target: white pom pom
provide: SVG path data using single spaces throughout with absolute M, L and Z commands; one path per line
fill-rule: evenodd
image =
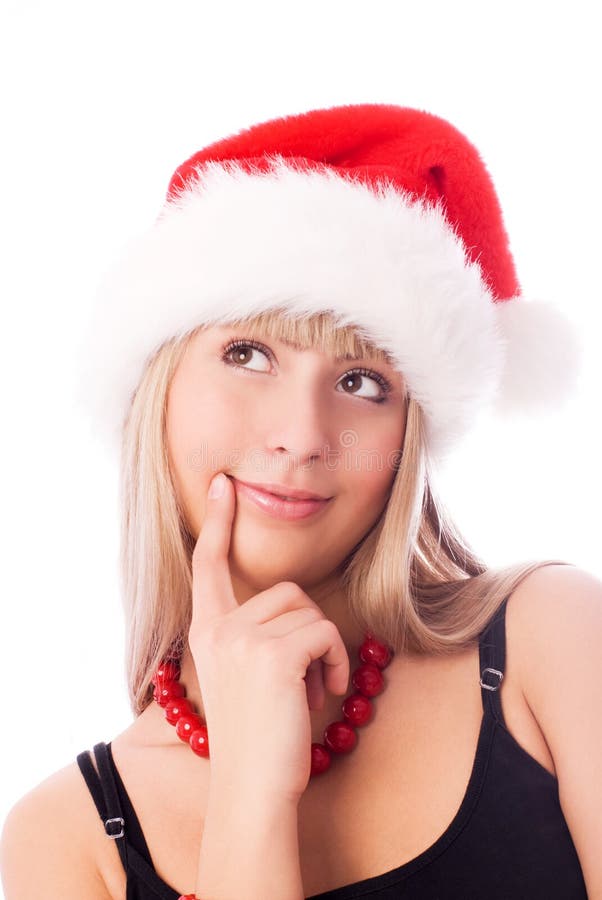
M 516 298 L 495 304 L 498 329 L 505 347 L 505 363 L 494 405 L 495 412 L 502 415 L 536 412 L 557 407 L 567 400 L 574 391 L 581 369 L 583 353 L 583 340 L 572 321 L 553 304 Z

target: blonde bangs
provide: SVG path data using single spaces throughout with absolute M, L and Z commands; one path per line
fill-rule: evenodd
M 389 354 L 375 344 L 365 335 L 360 326 L 338 324 L 336 316 L 328 311 L 305 316 L 289 315 L 284 308 L 275 308 L 244 319 L 233 321 L 231 325 L 248 328 L 250 337 L 258 337 L 262 336 L 294 345 L 296 349 L 305 350 L 310 348 L 335 357 L 367 358 L 393 365 L 393 361 Z

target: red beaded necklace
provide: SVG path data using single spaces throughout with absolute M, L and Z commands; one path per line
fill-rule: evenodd
M 331 764 L 331 753 L 344 754 L 353 750 L 357 742 L 356 728 L 364 725 L 373 717 L 371 699 L 381 693 L 385 686 L 381 671 L 389 665 L 394 651 L 367 633 L 358 653 L 361 663 L 352 674 L 351 681 L 355 690 L 342 703 L 343 720 L 333 722 L 324 730 L 324 743 L 311 743 L 311 777 L 326 772 Z M 154 686 L 153 698 L 164 709 L 166 721 L 175 726 L 177 736 L 199 756 L 209 757 L 209 747 L 207 727 L 185 696 L 185 688 L 179 683 L 180 665 L 178 658 L 167 658 L 158 668 L 151 680 Z M 179 900 L 202 900 L 194 894 L 180 895 Z
M 378 641 L 372 635 L 367 634 L 358 652 L 361 663 L 352 674 L 351 682 L 355 690 L 342 703 L 343 720 L 333 722 L 324 730 L 324 743 L 311 743 L 311 777 L 324 773 L 331 767 L 331 753 L 344 754 L 353 750 L 357 742 L 356 728 L 365 725 L 373 715 L 371 699 L 384 691 L 385 684 L 381 672 L 390 662 L 394 651 L 386 645 Z M 154 687 L 153 698 L 164 710 L 167 721 L 175 727 L 177 736 L 190 747 L 198 756 L 209 757 L 209 745 L 207 727 L 185 696 L 187 690 L 179 683 L 180 665 L 178 658 L 167 658 L 158 668 L 151 680 Z

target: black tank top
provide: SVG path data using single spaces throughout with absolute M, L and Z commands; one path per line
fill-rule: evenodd
M 578 856 L 559 802 L 558 780 L 517 743 L 504 724 L 499 692 L 505 665 L 505 600 L 479 638 L 480 675 L 483 715 L 470 779 L 458 811 L 447 829 L 430 847 L 411 860 L 390 871 L 307 898 L 311 900 L 354 900 L 359 897 L 374 900 L 484 900 L 533 900 L 540 897 L 549 900 L 588 900 Z M 108 837 L 116 841 L 127 876 L 127 900 L 178 900 L 180 894 L 157 875 L 135 811 L 113 761 L 110 744 L 98 743 L 94 748 L 100 774 L 100 781 L 85 750 L 76 759 L 92 794 Z

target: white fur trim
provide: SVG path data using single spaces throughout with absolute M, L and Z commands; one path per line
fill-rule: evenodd
M 516 298 L 495 305 L 499 328 L 506 350 L 506 359 L 498 392 L 494 404 L 495 411 L 503 415 L 530 414 L 539 410 L 556 408 L 566 400 L 576 384 L 583 358 L 584 345 L 581 335 L 564 313 L 550 303 Z
M 532 323 L 523 300 L 494 304 L 477 265 L 468 261 L 464 247 L 436 206 L 418 203 L 389 184 L 377 193 L 360 182 L 350 182 L 330 170 L 302 172 L 278 156 L 270 173 L 246 173 L 235 162 L 209 164 L 176 200 L 168 202 L 154 227 L 126 247 L 125 253 L 104 279 L 82 348 L 81 402 L 113 446 L 119 440 L 122 423 L 148 357 L 169 337 L 184 334 L 203 322 L 221 324 L 276 306 L 285 306 L 293 316 L 331 309 L 343 324 L 354 323 L 393 356 L 410 390 L 426 412 L 428 445 L 434 457 L 442 456 L 470 428 L 479 410 L 493 402 L 503 374 L 506 345 L 524 339 L 524 352 L 515 357 L 509 384 L 520 387 L 512 401 L 524 398 L 523 370 L 529 374 L 530 352 L 545 336 L 545 314 L 527 335 L 520 312 Z M 562 378 L 550 384 L 555 392 Z

